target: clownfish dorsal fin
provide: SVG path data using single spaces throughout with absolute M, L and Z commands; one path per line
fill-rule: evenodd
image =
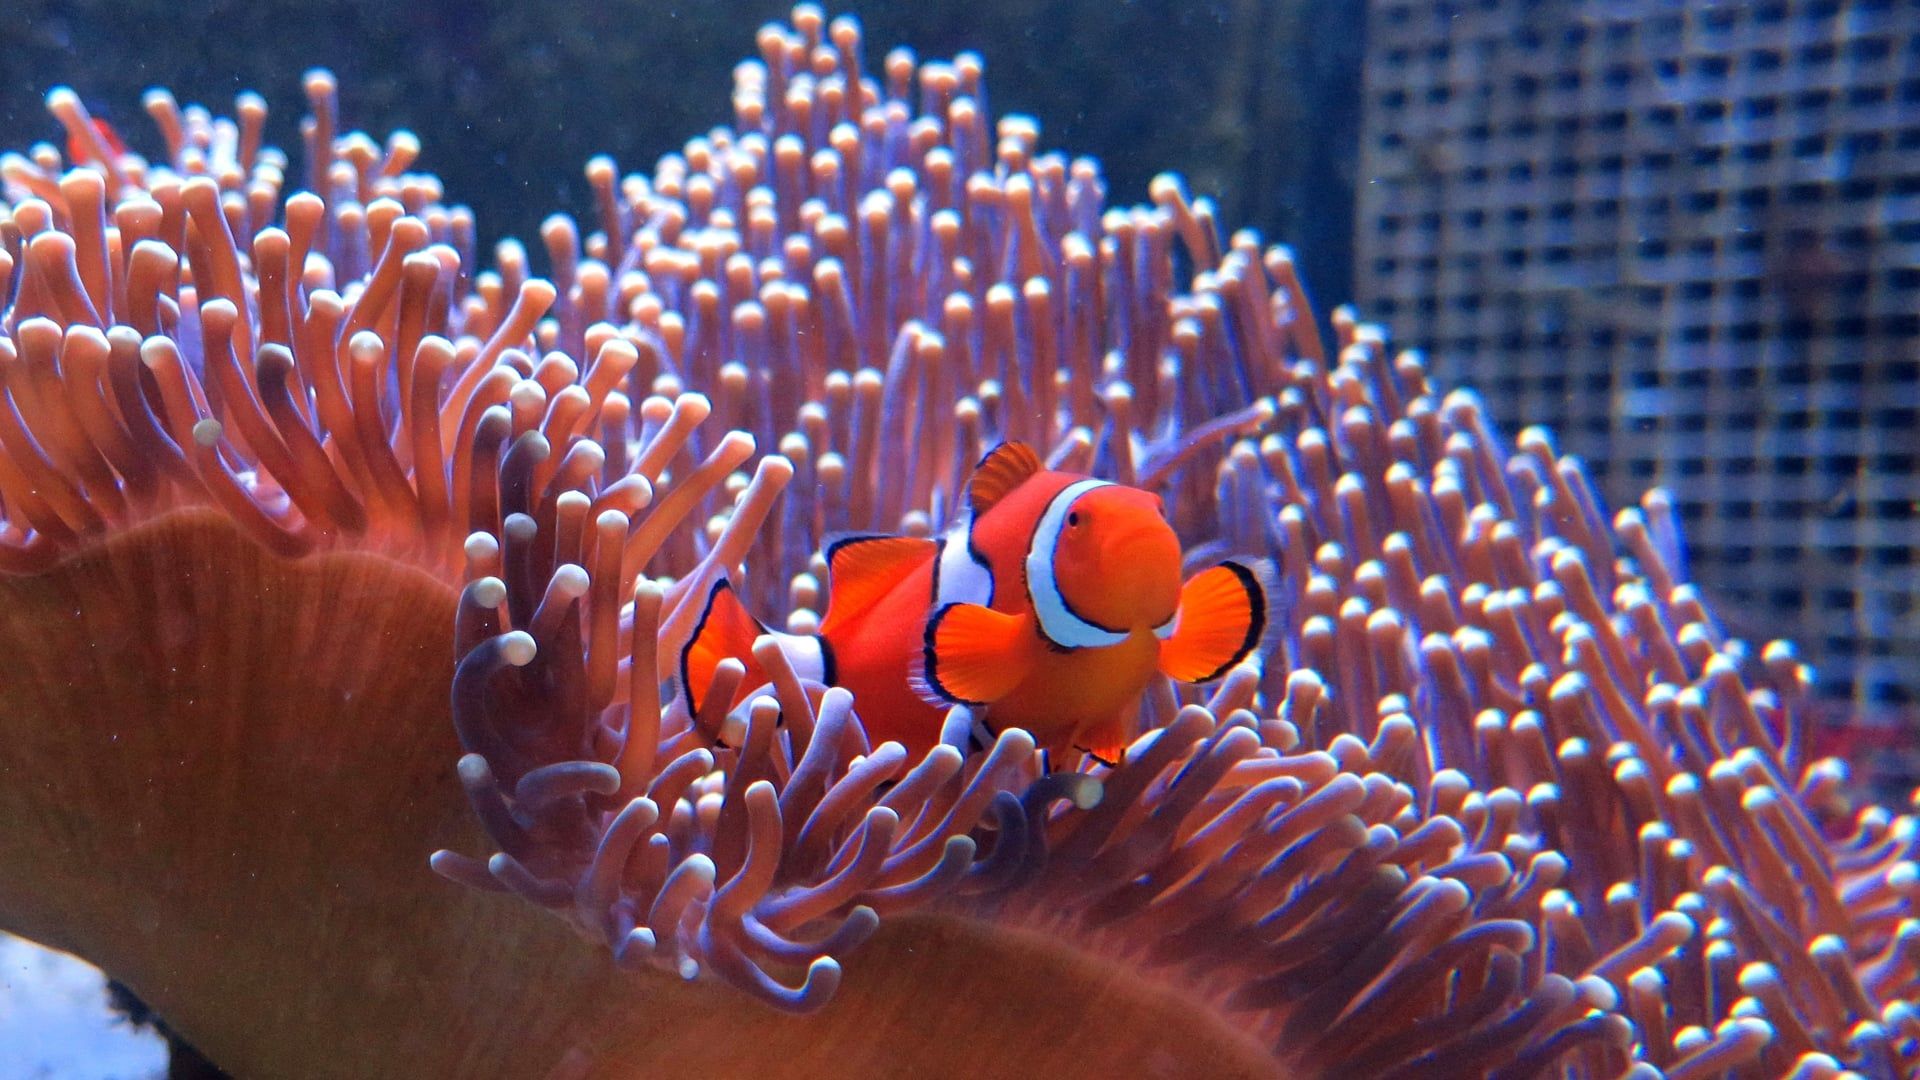
M 1270 563 L 1228 560 L 1193 576 L 1182 588 L 1177 615 L 1160 647 L 1160 670 L 1175 681 L 1203 684 L 1220 678 L 1258 649 L 1270 623 L 1270 599 L 1273 589 L 1273 573 Z
M 824 634 L 863 614 L 895 587 L 920 563 L 934 558 L 938 542 L 929 538 L 874 534 L 844 534 L 829 538 L 824 548 L 829 574 L 829 601 L 820 632 Z
M 939 704 L 988 705 L 1012 692 L 1029 673 L 1036 634 L 1029 614 L 1007 614 L 977 604 L 953 603 L 938 610 L 928 619 L 921 652 L 912 663 L 912 683 L 923 696 Z
M 976 467 L 968 486 L 968 504 L 976 520 L 1008 494 L 1044 468 L 1042 461 L 1030 446 L 1019 442 L 1005 442 L 989 452 Z

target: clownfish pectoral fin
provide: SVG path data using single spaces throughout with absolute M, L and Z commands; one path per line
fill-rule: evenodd
M 755 640 L 767 629 L 748 613 L 729 583 L 723 577 L 709 592 L 705 606 L 688 642 L 681 652 L 678 679 L 690 713 L 697 715 L 712 682 L 715 670 L 724 659 L 732 658 L 740 662 L 748 669 L 740 689 L 747 690 L 766 682 L 752 651 Z
M 1176 681 L 1198 683 L 1219 679 L 1258 648 L 1269 624 L 1273 571 L 1268 563 L 1229 560 L 1193 576 L 1183 587 L 1171 635 L 1161 643 L 1159 664 L 1161 671 Z
M 1029 445 L 1017 442 L 1005 442 L 993 449 L 976 466 L 967 488 L 969 507 L 977 519 L 1008 494 L 1044 468 L 1041 458 Z
M 1031 645 L 1036 636 L 1029 616 L 1002 613 L 980 605 L 955 602 L 942 608 L 929 617 L 922 647 L 912 664 L 911 682 L 922 696 L 937 704 L 986 705 L 1007 695 L 1028 675 L 1032 661 Z
M 823 550 L 828 566 L 829 599 L 821 630 L 824 635 L 865 613 L 893 589 L 920 564 L 935 557 L 938 543 L 929 538 L 871 534 L 844 534 L 828 538 Z

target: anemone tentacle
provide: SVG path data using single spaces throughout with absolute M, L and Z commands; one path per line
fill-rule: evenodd
M 588 246 L 625 280 L 672 284 L 633 295 L 629 330 L 656 341 L 662 363 L 815 479 L 789 495 L 785 523 L 736 570 L 768 602 L 792 576 L 790 622 L 810 626 L 821 587 L 801 561 L 832 528 L 940 528 L 977 451 L 1002 436 L 1039 439 L 1057 460 L 1167 490 L 1188 540 L 1275 556 L 1285 570 L 1281 640 L 1264 668 L 1229 681 L 1208 710 L 1157 694 L 1134 757 L 1115 774 L 1087 764 L 1108 802 L 1026 800 L 1024 818 L 943 817 L 984 852 L 1015 838 L 1026 850 L 1008 887 L 927 898 L 941 907 L 1047 929 L 1195 990 L 1298 1067 L 1613 1074 L 1628 1067 L 1814 1067 L 1857 1029 L 1878 1054 L 1887 1017 L 1861 994 L 1867 984 L 1901 999 L 1885 887 L 1909 849 L 1885 854 L 1856 882 L 1836 873 L 1837 765 L 1809 760 L 1802 714 L 1807 677 L 1780 642 L 1758 656 L 1722 635 L 1681 571 L 1666 497 L 1607 520 L 1580 464 L 1531 428 L 1509 450 L 1468 391 L 1442 392 L 1414 354 L 1390 355 L 1381 332 L 1336 312 L 1334 363 L 1325 358 L 1285 251 L 1217 238 L 1209 209 L 1162 180 L 1153 210 L 1106 211 L 1092 166 L 1038 153 L 1035 127 L 1009 118 L 988 155 L 976 58 L 920 67 L 893 53 L 883 82 L 859 77 L 856 29 L 801 9 L 792 28 L 761 33 L 762 63 L 741 69 L 734 129 L 698 139 L 654 174 L 613 187 L 611 162 L 594 163 L 607 229 Z M 776 779 L 815 753 L 812 712 L 791 693 L 754 711 L 733 769 Z M 839 864 L 877 860 L 868 818 L 842 816 Z M 724 808 L 682 810 L 716 829 L 693 845 L 734 846 Z M 866 785 L 872 769 L 856 743 L 831 767 Z M 1822 932 L 1823 981 L 1783 980 L 1781 972 L 1815 973 L 1811 944 Z M 883 776 L 905 777 L 912 763 L 887 757 Z M 860 911 L 857 893 L 841 890 L 838 912 Z M 1736 956 L 1737 986 L 1715 975 Z M 735 814 L 732 830 L 770 829 Z

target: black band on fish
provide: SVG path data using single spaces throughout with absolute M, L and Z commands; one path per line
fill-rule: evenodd
M 936 539 L 935 556 L 929 591 L 929 611 L 939 606 L 943 565 L 946 560 L 946 554 L 949 543 L 949 535 L 943 534 Z
M 832 558 L 840 549 L 849 545 L 869 541 L 893 539 L 895 534 L 876 532 L 841 532 L 828 535 L 822 549 L 822 557 L 831 565 Z
M 832 646 L 824 635 L 814 634 L 813 638 L 817 642 L 820 653 L 823 685 L 830 687 L 838 685 L 837 661 Z

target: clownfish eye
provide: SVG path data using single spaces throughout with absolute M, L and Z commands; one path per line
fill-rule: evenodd
M 1069 527 L 1076 526 L 1080 523 L 1080 516 L 1077 511 L 1070 511 L 1067 516 L 1066 523 Z

